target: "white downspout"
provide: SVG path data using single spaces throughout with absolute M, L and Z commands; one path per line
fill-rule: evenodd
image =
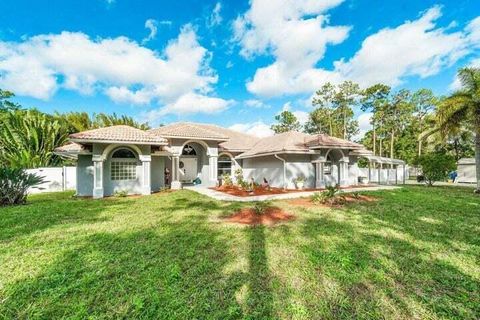
M 287 189 L 286 178 L 286 160 L 282 158 L 281 158 L 276 154 L 274 154 L 274 157 L 283 162 L 283 181 L 284 189 Z

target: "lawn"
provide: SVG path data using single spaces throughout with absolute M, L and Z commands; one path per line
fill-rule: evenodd
M 296 220 L 272 227 L 229 224 L 219 219 L 249 204 L 219 202 L 187 190 L 135 198 L 112 198 L 100 200 L 75 199 L 69 192 L 30 196 L 28 205 L 0 209 L 0 318 L 133 318 L 196 319 L 278 318 L 285 319 L 438 319 L 449 318 L 479 319 L 480 312 L 480 198 L 473 195 L 471 189 L 409 186 L 399 190 L 370 193 L 379 199 L 375 202 L 350 204 L 342 208 L 298 207 L 283 201 L 274 204 L 297 216 Z

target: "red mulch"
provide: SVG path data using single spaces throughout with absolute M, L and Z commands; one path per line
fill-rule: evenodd
M 234 196 L 245 197 L 265 195 L 286 194 L 286 193 L 301 192 L 313 191 L 313 189 L 304 189 L 300 190 L 296 189 L 290 189 L 274 188 L 272 187 L 268 189 L 260 186 L 255 188 L 253 192 L 249 192 L 240 188 L 237 186 L 221 186 L 219 187 L 214 187 L 210 189 L 214 189 L 213 190 L 229 194 Z
M 223 218 L 227 222 L 244 224 L 251 225 L 273 225 L 280 222 L 294 220 L 295 216 L 285 212 L 281 209 L 277 207 L 267 207 L 263 213 L 258 213 L 252 208 L 245 208 L 227 217 Z
M 295 198 L 297 199 L 293 199 L 287 200 L 287 203 L 297 206 L 310 207 L 320 206 L 329 207 L 340 207 L 343 205 L 337 205 L 319 204 L 315 203 L 309 198 Z M 360 195 L 357 197 L 355 197 L 349 194 L 344 194 L 345 202 L 345 204 L 353 203 L 366 202 L 374 202 L 378 200 L 377 198 L 371 196 L 365 195 Z

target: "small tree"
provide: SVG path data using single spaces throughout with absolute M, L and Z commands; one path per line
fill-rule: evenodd
M 29 188 L 34 188 L 44 182 L 44 178 L 36 174 L 28 173 L 23 169 L 19 169 L 0 167 L 0 206 L 23 204 L 25 204 Z
M 277 123 L 272 125 L 271 128 L 275 133 L 282 133 L 290 131 L 298 131 L 302 128 L 298 120 L 295 115 L 291 112 L 287 110 L 283 110 L 279 115 L 275 116 L 275 121 L 276 119 Z
M 451 171 L 455 170 L 455 161 L 453 157 L 449 155 L 437 153 L 431 153 L 422 155 L 417 159 L 416 163 L 421 167 L 426 183 L 431 187 L 435 181 L 441 181 L 446 179 Z

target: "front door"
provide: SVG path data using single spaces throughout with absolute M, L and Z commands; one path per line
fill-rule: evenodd
M 181 177 L 180 178 L 181 181 L 192 181 L 197 178 L 197 158 L 191 157 L 193 158 L 181 158 L 179 164 Z

